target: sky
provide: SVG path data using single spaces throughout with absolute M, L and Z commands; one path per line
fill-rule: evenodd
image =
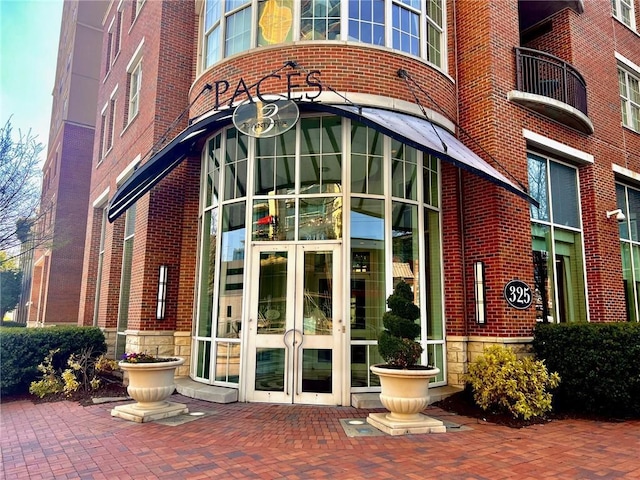
M 10 117 L 15 140 L 19 129 L 25 134 L 29 129 L 45 147 L 41 154 L 42 163 L 46 157 L 46 146 L 48 141 L 53 89 L 55 77 L 63 0 L 0 0 L 0 123 L 2 128 Z

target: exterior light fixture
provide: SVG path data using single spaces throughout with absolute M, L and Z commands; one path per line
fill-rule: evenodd
M 160 265 L 159 269 L 158 286 L 157 299 L 156 320 L 163 320 L 165 317 L 166 299 L 167 289 L 168 267 L 167 265 Z
M 473 264 L 474 276 L 475 311 L 475 320 L 477 324 L 486 324 L 486 300 L 485 277 L 485 268 L 483 262 L 476 262 Z
M 606 214 L 607 218 L 612 218 L 610 217 L 615 216 L 616 220 L 621 221 L 625 220 L 627 218 L 626 217 L 622 211 L 622 209 L 616 209 L 611 211 L 607 211 Z

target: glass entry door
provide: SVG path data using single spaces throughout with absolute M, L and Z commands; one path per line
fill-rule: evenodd
M 341 289 L 339 273 L 339 245 L 288 245 L 276 246 L 272 244 L 263 246 L 254 246 L 250 281 L 252 293 L 248 326 L 247 386 L 247 401 L 261 401 L 279 403 L 298 403 L 340 405 L 340 394 L 344 325 L 340 316 L 341 307 L 340 296 Z

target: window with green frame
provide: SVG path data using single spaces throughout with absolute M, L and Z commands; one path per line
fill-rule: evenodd
M 539 203 L 539 207 L 531 206 L 531 219 L 535 289 L 535 303 L 538 321 L 565 322 L 587 321 L 584 260 L 577 173 L 575 168 L 537 154 L 528 153 L 528 164 L 529 188 L 532 195 Z
M 116 350 L 116 358 L 120 357 L 125 353 L 126 343 L 126 330 L 128 326 L 128 318 L 130 298 L 134 239 L 135 229 L 136 203 L 126 211 L 125 226 L 123 245 L 122 268 L 121 276 L 119 306 L 117 327 Z
M 621 184 L 616 184 L 617 206 L 621 208 L 626 218 L 619 223 L 623 277 L 625 296 L 627 321 L 640 322 L 639 312 L 640 308 L 640 233 L 638 229 L 638 220 L 640 216 L 640 190 Z

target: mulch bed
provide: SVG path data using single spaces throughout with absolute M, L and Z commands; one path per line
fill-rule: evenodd
M 558 417 L 537 417 L 527 420 L 515 418 L 509 413 L 501 412 L 484 411 L 473 401 L 472 394 L 467 390 L 463 390 L 433 404 L 433 405 L 446 411 L 458 414 L 459 415 L 477 419 L 495 424 L 507 426 L 513 428 L 521 428 L 537 424 L 544 424 Z
M 93 398 L 108 397 L 128 397 L 127 387 L 122 384 L 122 378 L 115 377 L 102 377 L 102 382 L 99 388 L 95 390 L 86 390 L 81 389 L 68 395 L 62 392 L 48 395 L 42 398 L 32 394 L 26 393 L 2 396 L 1 401 L 3 403 L 22 400 L 28 400 L 34 403 L 42 403 L 64 401 L 74 401 L 84 406 L 93 405 Z

